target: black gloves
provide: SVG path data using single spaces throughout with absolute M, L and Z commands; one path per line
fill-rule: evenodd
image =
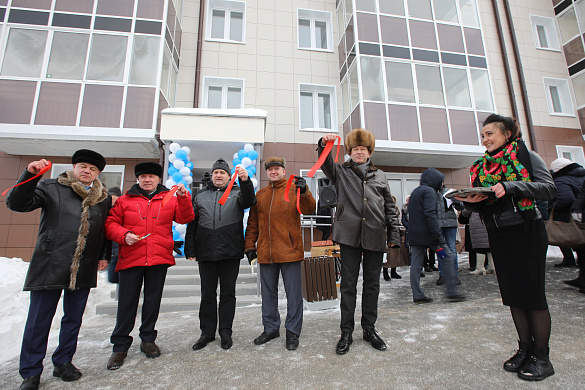
M 254 259 L 257 259 L 257 252 L 254 250 L 253 250 L 246 253 L 246 256 L 248 259 L 249 264 L 251 264 Z
M 174 247 L 173 249 L 178 255 L 182 256 L 183 254 L 180 249 L 183 246 L 184 242 L 182 241 L 174 241 Z
M 295 183 L 296 187 L 300 189 L 300 193 L 303 194 L 305 193 L 307 189 L 306 184 L 306 180 L 303 178 L 299 176 L 294 176 L 295 180 Z

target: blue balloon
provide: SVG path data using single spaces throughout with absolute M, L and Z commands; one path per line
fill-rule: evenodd
M 235 168 L 234 166 L 231 170 L 231 171 L 232 176 L 235 172 Z
M 182 179 L 178 181 L 177 180 L 177 184 L 184 184 L 182 185 L 187 186 L 187 182 L 184 180 Z
M 179 241 L 181 237 L 180 238 L 180 233 L 175 230 L 173 232 L 173 240 L 175 241 Z
M 241 159 L 239 158 L 235 158 L 234 160 L 233 158 L 232 164 L 234 167 L 241 163 Z
M 185 164 L 185 166 L 189 168 L 191 170 L 194 166 L 193 162 L 189 161 L 188 160 Z
M 250 176 L 254 176 L 256 172 L 256 167 L 251 165 L 252 166 L 250 166 L 246 168 L 248 172 L 248 173 Z
M 242 149 L 238 151 L 238 156 L 240 159 L 244 159 L 243 158 L 248 156 L 248 152 L 247 152 L 243 149 Z
M 257 159 L 258 155 L 258 152 L 256 150 L 252 150 L 247 153 L 248 154 L 247 158 L 248 157 L 252 160 L 253 160 Z
M 178 160 L 179 159 L 183 160 L 187 157 L 187 153 L 185 151 L 181 149 L 176 151 L 175 154 Z
M 183 178 L 183 177 L 181 173 L 177 171 L 172 174 L 172 178 L 175 182 L 179 183 Z
M 172 166 L 168 168 L 168 175 L 171 176 L 175 173 L 179 172 L 175 167 L 171 165 Z

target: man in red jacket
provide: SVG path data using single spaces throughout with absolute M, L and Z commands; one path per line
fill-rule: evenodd
M 116 326 L 111 336 L 114 351 L 107 364 L 107 369 L 116 370 L 122 366 L 133 339 L 129 334 L 134 327 L 141 289 L 144 281 L 144 300 L 142 310 L 142 324 L 140 328 L 141 350 L 150 358 L 160 357 L 160 349 L 154 342 L 157 335 L 155 324 L 158 317 L 162 295 L 168 267 L 175 264 L 173 253 L 172 221 L 182 224 L 191 222 L 194 218 L 194 214 L 190 199 L 184 186 L 180 184 L 176 192 L 177 196 L 172 198 L 163 206 L 163 200 L 170 190 L 159 184 L 163 174 L 163 169 L 158 163 L 146 162 L 135 165 L 135 172 L 138 182 L 126 194 L 117 200 L 106 221 L 106 238 L 119 243 L 119 254 L 116 269 L 119 273 L 119 297 Z

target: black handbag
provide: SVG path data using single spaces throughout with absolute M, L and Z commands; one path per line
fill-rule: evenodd
M 585 223 L 577 222 L 570 216 L 570 222 L 553 221 L 554 210 L 555 206 L 554 205 L 549 216 L 549 220 L 545 222 L 546 229 L 550 245 L 562 247 L 575 248 L 585 246 Z

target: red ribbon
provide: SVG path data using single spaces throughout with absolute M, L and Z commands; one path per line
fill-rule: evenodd
M 231 179 L 223 195 L 218 202 L 219 204 L 224 205 L 226 202 L 237 177 L 237 169 L 239 168 L 236 168 L 236 173 L 233 174 Z
M 52 164 L 50 161 L 47 161 L 47 166 L 41 169 L 39 173 L 32 177 L 22 182 L 16 184 L 5 190 L 2 194 L 2 196 L 5 196 L 11 189 L 26 183 L 38 177 L 43 175 L 45 173 L 51 168 Z
M 173 186 L 172 185 L 171 189 L 167 195 L 166 194 L 162 201 L 162 207 L 166 207 L 165 206 L 172 198 L 178 189 L 178 186 L 177 185 Z
M 294 177 L 294 175 L 291 175 L 288 180 L 285 189 L 284 197 L 285 201 L 290 202 L 289 193 Z M 300 209 L 300 188 L 297 188 L 296 197 L 296 204 L 297 210 L 301 215 L 302 213 Z
M 333 147 L 335 141 L 329 141 L 324 148 L 318 160 L 308 173 L 308 177 L 312 178 L 318 169 L 322 166 Z M 340 146 L 341 138 L 340 136 L 336 136 L 337 142 L 338 140 L 337 151 L 336 156 L 334 161 L 337 162 L 338 160 L 339 150 Z

